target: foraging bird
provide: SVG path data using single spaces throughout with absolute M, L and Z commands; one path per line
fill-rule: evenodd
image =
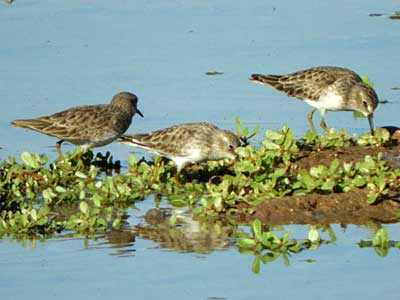
M 315 111 L 319 110 L 321 114 L 321 120 L 320 125 L 326 131 L 328 131 L 325 121 L 325 115 L 326 111 L 358 111 L 368 118 L 371 134 L 374 134 L 373 123 L 373 113 L 378 105 L 378 97 L 374 89 L 363 82 L 359 75 L 348 69 L 337 67 L 325 66 L 327 67 L 316 67 L 284 75 L 268 75 L 252 74 L 250 80 L 257 83 L 271 86 L 277 90 L 285 92 L 290 97 L 294 97 L 303 100 L 314 108 L 308 115 L 308 119 L 311 129 L 315 132 L 315 128 L 312 119 Z
M 218 160 L 226 158 L 232 159 L 236 158 L 235 150 L 240 144 L 239 138 L 232 131 L 220 129 L 211 123 L 190 123 L 177 125 L 145 134 L 127 135 L 123 135 L 119 141 L 122 143 L 143 148 L 162 156 L 173 160 L 177 167 L 178 173 L 189 163 L 203 162 L 209 160 Z
M 62 142 L 67 141 L 73 144 L 81 146 L 81 153 L 85 152 L 90 148 L 103 146 L 112 142 L 124 134 L 130 125 L 133 116 L 137 113 L 143 117 L 143 115 L 137 107 L 138 98 L 134 94 L 127 92 L 121 92 L 112 97 L 111 104 L 105 104 L 74 107 L 54 114 L 33 119 L 17 120 L 11 121 L 11 124 L 16 127 L 34 130 L 47 135 L 56 137 L 60 139 L 56 144 L 56 148 L 60 158 L 63 159 L 62 153 L 60 147 Z

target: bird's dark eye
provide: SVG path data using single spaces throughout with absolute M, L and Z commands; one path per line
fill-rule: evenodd
M 234 146 L 233 145 L 229 145 L 229 149 L 234 150 Z
M 367 101 L 363 100 L 363 105 L 366 107 L 368 107 L 368 105 Z

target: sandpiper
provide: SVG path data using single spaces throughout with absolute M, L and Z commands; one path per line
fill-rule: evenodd
M 61 143 L 67 141 L 73 144 L 81 146 L 81 153 L 85 152 L 90 148 L 103 146 L 112 142 L 124 134 L 130 125 L 133 116 L 137 113 L 143 117 L 143 115 L 137 107 L 138 98 L 134 94 L 127 92 L 121 92 L 112 97 L 111 104 L 105 104 L 74 107 L 51 115 L 39 117 L 34 119 L 15 120 L 10 123 L 16 127 L 31 129 L 47 135 L 56 137 L 60 139 L 56 144 L 56 148 L 60 159 L 63 159 L 61 148 Z
M 368 118 L 371 134 L 374 134 L 373 123 L 373 113 L 378 105 L 378 98 L 376 92 L 371 87 L 364 83 L 358 74 L 348 69 L 338 67 L 326 66 L 321 67 L 316 67 L 284 75 L 268 75 L 252 74 L 250 80 L 260 84 L 272 86 L 277 90 L 285 92 L 290 97 L 294 97 L 303 100 L 314 108 L 308 115 L 308 119 L 311 129 L 315 132 L 315 128 L 312 119 L 315 111 L 319 110 L 321 114 L 321 120 L 320 125 L 326 131 L 328 131 L 325 121 L 325 115 L 326 111 L 356 111 L 360 112 Z
M 173 160 L 177 167 L 178 174 L 187 164 L 202 162 L 209 160 L 220 160 L 225 158 L 232 159 L 236 159 L 235 149 L 240 145 L 240 141 L 237 135 L 230 131 L 221 129 L 210 123 L 201 122 L 199 123 L 190 123 L 177 125 L 145 134 L 123 135 L 119 142 L 133 146 L 141 147 L 159 155 Z

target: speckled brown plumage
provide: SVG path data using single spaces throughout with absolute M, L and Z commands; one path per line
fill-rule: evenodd
M 252 74 L 250 80 L 264 85 L 268 85 L 275 88 L 276 90 L 285 92 L 289 96 L 304 100 L 310 105 L 314 107 L 320 111 L 322 116 L 321 126 L 327 130 L 324 118 L 326 111 L 359 111 L 369 118 L 371 130 L 373 133 L 372 122 L 373 113 L 378 104 L 378 98 L 374 90 L 363 82 L 359 75 L 348 69 L 337 67 L 326 66 L 324 67 L 317 67 L 299 71 L 284 75 L 270 75 Z M 312 115 L 315 110 L 309 113 L 310 126 L 314 129 L 312 122 Z
M 105 104 L 75 107 L 51 115 L 39 117 L 34 119 L 15 120 L 10 123 L 16 127 L 31 129 L 60 139 L 60 143 L 65 140 L 73 144 L 82 146 L 83 153 L 89 148 L 107 145 L 122 135 L 127 130 L 131 123 L 132 118 L 136 112 L 140 115 L 143 115 L 137 108 L 137 99 L 136 95 L 126 92 L 121 92 L 114 96 L 110 104 Z
M 209 160 L 217 160 L 225 158 L 235 158 L 234 150 L 240 145 L 239 138 L 231 131 L 220 129 L 213 124 L 201 122 L 202 123 L 190 123 L 177 125 L 145 134 L 126 135 L 122 136 L 120 142 L 130 145 L 141 147 L 173 160 L 176 164 L 179 172 L 188 162 L 194 163 Z
M 345 92 L 347 86 L 350 86 L 362 81 L 358 75 L 352 71 L 347 69 L 336 67 L 317 67 L 300 71 L 284 75 L 266 75 L 254 74 L 250 76 L 253 81 L 271 86 L 277 90 L 285 93 L 290 97 L 294 97 L 300 99 L 318 100 L 322 93 L 328 86 L 335 85 L 340 89 L 342 93 Z

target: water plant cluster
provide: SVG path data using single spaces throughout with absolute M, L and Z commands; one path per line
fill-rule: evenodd
M 237 235 L 239 239 L 237 244 L 239 252 L 245 254 L 254 256 L 251 268 L 254 273 L 259 273 L 261 266 L 274 262 L 281 258 L 285 266 L 290 266 L 290 257 L 307 250 L 316 250 L 323 246 L 336 242 L 337 238 L 335 233 L 329 225 L 310 225 L 308 231 L 308 236 L 304 239 L 294 239 L 290 238 L 291 233 L 288 229 L 280 238 L 274 231 L 274 228 L 268 225 L 264 225 L 258 220 L 254 220 L 250 225 L 250 232 L 238 231 Z M 388 231 L 384 228 L 379 228 L 374 231 L 372 240 L 362 240 L 357 244 L 361 248 L 373 248 L 378 256 L 384 257 L 388 255 L 390 248 L 400 249 L 400 241 L 390 240 Z M 305 260 L 311 263 L 316 261 L 312 259 Z M 323 236 L 327 236 L 325 239 Z
M 256 220 L 251 223 L 250 233 L 241 232 L 238 242 L 239 253 L 254 255 L 254 259 L 252 265 L 252 271 L 255 273 L 260 273 L 260 264 L 267 264 L 276 261 L 280 256 L 286 266 L 290 266 L 289 257 L 293 254 L 301 253 L 304 250 L 316 250 L 322 245 L 331 243 L 336 241 L 336 235 L 329 226 L 321 226 L 311 225 L 309 230 L 307 239 L 302 240 L 296 239 L 290 239 L 290 231 L 285 232 L 282 237 L 278 237 L 271 229 L 263 227 L 263 226 L 259 220 Z M 322 240 L 319 230 L 328 232 L 330 239 Z
M 78 150 L 73 153 L 68 153 L 63 161 L 57 160 L 49 164 L 47 156 L 23 152 L 20 157 L 20 163 L 14 156 L 0 162 L 0 235 L 16 234 L 48 236 L 65 230 L 86 233 L 92 233 L 122 226 L 126 210 L 140 200 L 151 194 L 167 198 L 173 206 L 189 206 L 196 215 L 217 216 L 236 216 L 244 213 L 251 214 L 258 204 L 271 198 L 293 195 L 305 195 L 311 193 L 322 193 L 346 192 L 354 188 L 365 188 L 369 190 L 368 202 L 372 203 L 387 196 L 391 190 L 398 188 L 400 170 L 388 168 L 380 153 L 376 156 L 365 156 L 364 161 L 343 163 L 336 159 L 328 165 L 314 166 L 308 169 L 299 167 L 298 160 L 311 152 L 330 148 L 351 147 L 358 144 L 364 147 L 389 144 L 390 140 L 387 131 L 379 132 L 374 136 L 367 134 L 357 138 L 348 135 L 343 131 L 337 132 L 333 130 L 328 134 L 321 136 L 309 131 L 300 139 L 296 139 L 294 133 L 287 126 L 278 131 L 267 130 L 259 148 L 249 144 L 238 149 L 239 160 L 233 162 L 219 161 L 189 168 L 177 176 L 173 165 L 158 158 L 151 162 L 136 159 L 132 154 L 129 158 L 128 172 L 105 174 L 99 166 L 109 170 L 120 165 L 109 155 L 93 157 L 92 153 L 81 160 L 77 159 Z M 252 137 L 255 133 L 241 127 L 238 121 L 238 133 Z

